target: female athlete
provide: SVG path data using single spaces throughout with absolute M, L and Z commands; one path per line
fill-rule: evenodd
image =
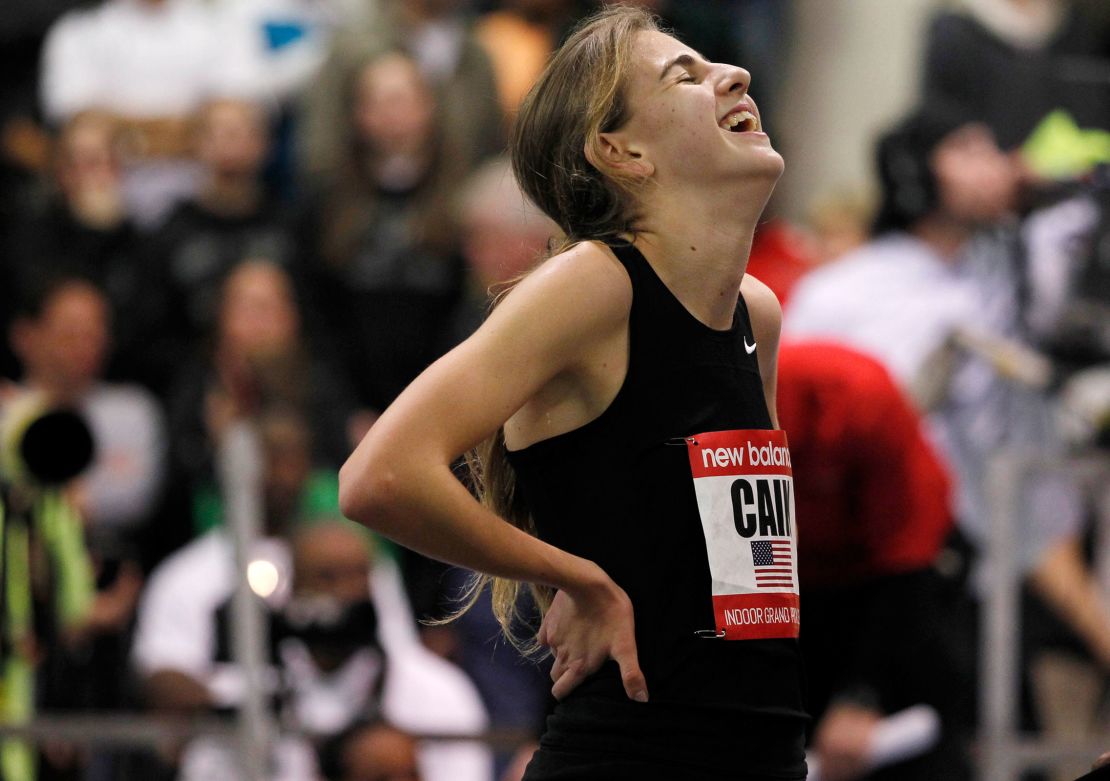
M 552 652 L 555 709 L 525 779 L 558 779 L 802 779 L 805 775 L 792 494 L 788 449 L 775 417 L 776 354 L 781 313 L 773 293 L 744 272 L 754 229 L 784 165 L 762 128 L 745 69 L 712 62 L 658 29 L 650 14 L 615 6 L 585 21 L 557 52 L 520 110 L 512 140 L 513 168 L 524 190 L 565 232 L 563 247 L 512 288 L 473 336 L 427 369 L 382 416 L 340 472 L 341 503 L 345 514 L 422 553 L 493 576 L 501 618 L 510 619 L 517 581 L 533 584 L 545 614 L 536 640 Z M 480 465 L 484 503 L 476 501 L 450 470 L 454 460 L 486 441 Z

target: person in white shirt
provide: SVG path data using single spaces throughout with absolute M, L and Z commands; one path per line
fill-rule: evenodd
M 473 734 L 485 730 L 488 719 L 476 689 L 461 670 L 422 647 L 395 564 L 384 554 L 370 555 L 366 537 L 344 522 L 312 524 L 298 531 L 300 490 L 308 473 L 308 432 L 302 421 L 287 412 L 264 413 L 260 427 L 266 455 L 265 535 L 251 543 L 248 560 L 272 574 L 265 588 L 255 579 L 256 591 L 272 609 L 292 616 L 320 595 L 342 605 L 369 603 L 368 619 L 351 625 L 373 635 L 331 657 L 295 633 L 274 631 L 273 670 L 283 704 L 283 723 L 298 734 L 282 738 L 274 748 L 274 781 L 315 781 L 317 770 L 311 740 L 338 734 L 366 715 L 378 716 L 410 734 Z M 161 710 L 183 712 L 235 708 L 243 699 L 243 676 L 231 659 L 229 603 L 237 585 L 234 543 L 228 530 L 218 527 L 188 545 L 154 569 L 140 606 L 132 660 L 151 706 Z M 439 741 L 422 744 L 419 755 L 425 781 L 489 781 L 493 771 L 489 751 L 479 743 Z M 240 777 L 234 743 L 199 737 L 188 746 L 181 760 L 181 781 L 231 781 Z

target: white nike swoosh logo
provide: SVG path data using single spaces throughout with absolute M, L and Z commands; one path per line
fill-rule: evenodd
M 744 343 L 744 347 L 746 351 L 746 353 L 750 355 L 754 353 L 758 344 L 754 343 L 749 346 L 745 336 L 743 339 Z

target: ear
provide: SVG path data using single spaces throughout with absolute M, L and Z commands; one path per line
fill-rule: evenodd
M 630 141 L 624 133 L 618 131 L 601 133 L 598 137 L 598 144 L 592 148 L 588 143 L 586 150 L 587 159 L 601 170 L 613 171 L 635 178 L 648 179 L 654 172 L 654 166 L 640 146 Z M 593 160 L 595 154 L 600 156 L 600 160 Z

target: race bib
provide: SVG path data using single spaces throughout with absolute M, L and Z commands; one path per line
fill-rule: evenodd
M 799 633 L 799 606 L 792 470 L 785 432 L 778 430 L 739 430 L 704 433 L 686 438 L 696 496 L 707 547 L 716 630 L 705 634 L 730 640 L 796 638 Z

